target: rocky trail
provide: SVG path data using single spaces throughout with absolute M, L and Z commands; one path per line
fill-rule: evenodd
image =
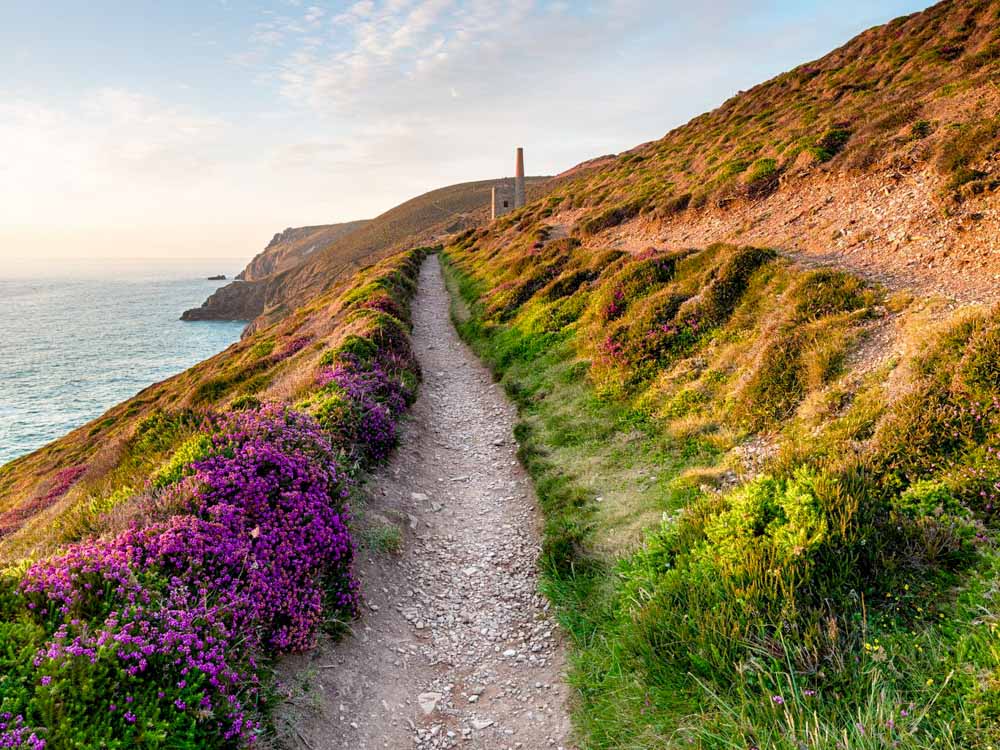
M 279 747 L 333 750 L 479 748 L 493 750 L 569 748 L 568 689 L 563 682 L 564 656 L 557 627 L 538 588 L 539 514 L 530 481 L 516 460 L 512 431 L 516 411 L 472 352 L 460 341 L 449 319 L 449 300 L 436 255 L 425 261 L 414 306 L 414 347 L 424 374 L 419 398 L 403 428 L 398 451 L 367 487 L 366 524 L 396 524 L 404 533 L 399 555 L 359 553 L 358 570 L 365 591 L 365 615 L 351 626 L 352 632 L 340 640 L 325 639 L 312 652 L 282 660 L 278 668 L 280 701 L 275 717 Z

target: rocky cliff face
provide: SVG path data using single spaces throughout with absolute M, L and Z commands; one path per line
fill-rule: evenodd
M 367 219 L 337 224 L 296 228 L 290 228 L 276 234 L 264 250 L 256 256 L 236 278 L 237 280 L 256 281 L 296 266 L 318 250 L 362 227 L 367 224 Z
M 495 179 L 448 186 L 416 197 L 371 220 L 332 225 L 288 229 L 275 235 L 268 247 L 252 261 L 234 282 L 216 291 L 201 307 L 186 311 L 182 320 L 251 320 L 247 334 L 276 322 L 308 299 L 328 289 L 347 273 L 383 258 L 399 250 L 432 243 L 444 235 L 482 224 L 488 219 L 488 202 Z M 527 180 L 529 199 L 537 198 L 550 188 L 550 177 L 532 177 Z
M 212 320 L 254 320 L 264 309 L 266 290 L 266 281 L 235 281 L 218 289 L 200 307 L 186 310 L 180 318 L 185 321 Z

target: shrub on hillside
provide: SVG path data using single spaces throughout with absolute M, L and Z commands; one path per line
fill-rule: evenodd
M 258 737 L 263 657 L 310 647 L 317 628 L 332 618 L 350 617 L 357 609 L 358 587 L 351 570 L 354 546 L 346 524 L 349 469 L 332 444 L 342 433 L 326 431 L 313 417 L 289 407 L 248 402 L 213 420 L 157 412 L 140 424 L 124 456 L 132 474 L 140 468 L 139 450 L 147 449 L 161 464 L 150 476 L 149 491 L 136 501 L 128 529 L 76 544 L 15 574 L 0 573 L 0 747 L 238 747 Z M 381 335 L 365 360 L 339 350 L 335 365 L 321 377 L 320 389 L 337 387 L 351 411 L 364 414 L 378 410 L 386 424 L 352 433 L 368 461 L 382 458 L 391 442 L 375 435 L 394 430 L 394 422 L 412 399 L 416 375 L 405 337 Z M 92 513 L 114 513 L 134 492 L 126 487 L 91 506 Z M 368 330 L 387 331 L 386 311 L 369 307 Z M 408 253 L 403 268 L 412 276 L 421 252 Z M 296 336 L 281 351 L 302 349 Z M 190 435 L 164 459 L 164 454 L 186 434 Z
M 657 209 L 656 213 L 659 218 L 667 218 L 683 212 L 692 204 L 692 193 L 686 192 L 668 199 Z
M 762 158 L 754 162 L 747 171 L 744 177 L 747 193 L 750 198 L 761 198 L 767 196 L 777 188 L 779 174 L 778 161 L 773 158 Z
M 957 190 L 968 183 L 988 175 L 979 168 L 980 163 L 1000 149 L 1000 115 L 995 117 L 969 122 L 956 127 L 950 137 L 945 139 L 939 149 L 937 165 L 948 181 L 946 186 L 950 190 Z
M 642 198 L 629 201 L 607 209 L 585 219 L 579 225 L 579 231 L 585 235 L 594 235 L 629 221 L 639 215 L 646 206 L 646 199 Z
M 851 130 L 843 126 L 834 126 L 822 134 L 809 149 L 817 161 L 822 162 L 828 161 L 841 152 L 852 136 Z

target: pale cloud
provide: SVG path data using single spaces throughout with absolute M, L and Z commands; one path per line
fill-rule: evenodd
M 204 30 L 204 39 L 219 38 L 218 65 L 234 86 L 208 92 L 192 70 L 182 75 L 194 88 L 148 82 L 140 89 L 98 85 L 71 96 L 5 92 L 0 99 L 0 233 L 0 252 L 10 253 L 10 227 L 101 227 L 101 251 L 115 243 L 121 253 L 162 254 L 167 246 L 183 246 L 187 253 L 221 250 L 225 235 L 200 228 L 229 226 L 227 253 L 240 243 L 247 258 L 276 228 L 370 217 L 422 192 L 453 183 L 510 174 L 514 146 L 525 145 L 530 173 L 555 173 L 585 159 L 645 142 L 761 79 L 832 47 L 858 29 L 845 28 L 843 7 L 800 14 L 780 26 L 772 3 L 668 0 L 275 0 L 270 11 L 228 11 L 240 24 L 238 47 L 219 29 Z M 80 253 L 59 235 L 50 245 L 66 253 Z M 132 242 L 152 225 L 157 244 Z
M 317 6 L 310 6 L 307 10 L 304 17 L 305 22 L 310 25 L 317 25 L 322 19 L 326 15 L 326 11 L 322 8 Z
M 372 120 L 407 119 L 415 114 L 441 123 L 450 122 L 463 126 L 476 122 L 490 131 L 490 121 L 509 121 L 513 113 L 570 127 L 572 123 L 553 111 L 553 102 L 583 101 L 591 105 L 624 89 L 636 101 L 638 91 L 647 88 L 652 99 L 670 85 L 682 91 L 687 83 L 637 64 L 636 70 L 614 69 L 619 80 L 613 83 L 608 74 L 622 60 L 622 50 L 637 46 L 643 35 L 666 24 L 668 18 L 697 22 L 697 14 L 678 3 L 659 0 L 607 0 L 573 8 L 561 0 L 510 0 L 502 4 L 489 0 L 360 0 L 329 20 L 323 36 L 288 33 L 265 67 L 265 80 L 271 80 L 288 102 L 343 123 L 367 126 Z M 662 49 L 655 51 L 659 64 L 670 58 L 690 68 L 680 49 L 674 54 Z M 713 4 L 713 14 L 726 12 L 732 3 L 728 0 Z M 610 131 L 616 112 L 601 112 Z M 713 58 L 698 61 L 707 68 L 715 67 Z M 461 97 L 461 111 L 453 104 Z
M 221 119 L 193 114 L 141 94 L 120 89 L 104 88 L 84 94 L 73 107 L 62 109 L 32 101 L 17 100 L 0 104 L 0 142 L 6 146 L 0 155 L 0 206 L 8 223 L 32 224 L 57 215 L 61 220 L 78 221 L 115 208 L 130 216 L 142 201 L 140 195 L 162 195 L 192 187 L 212 172 L 217 162 L 215 150 L 227 126 Z
M 659 99 L 665 77 L 646 83 L 651 71 L 637 68 L 623 87 L 608 74 L 622 46 L 664 12 L 662 0 L 608 0 L 573 10 L 566 2 L 542 0 L 359 0 L 304 35 L 288 31 L 303 19 L 284 19 L 282 44 L 268 50 L 259 72 L 292 107 L 305 109 L 318 124 L 336 130 L 339 140 L 352 144 L 344 159 L 357 158 L 356 169 L 398 158 L 397 169 L 434 170 L 443 181 L 464 173 L 470 179 L 502 174 L 509 169 L 509 151 L 514 145 L 547 142 L 545 163 L 549 171 L 567 167 L 581 158 L 629 143 L 621 138 L 622 122 L 634 116 L 634 107 L 618 105 L 625 90 L 633 105 L 637 88 L 646 88 L 651 93 L 647 106 Z M 714 61 L 704 61 L 702 67 L 714 68 Z

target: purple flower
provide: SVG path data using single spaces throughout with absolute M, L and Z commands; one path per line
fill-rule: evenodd
M 127 724 L 145 725 L 145 711 L 161 712 L 164 704 L 150 706 L 133 695 L 155 694 L 180 712 L 196 706 L 191 720 L 209 722 L 229 747 L 252 743 L 260 727 L 250 714 L 260 697 L 258 666 L 266 655 L 309 648 L 320 625 L 333 609 L 350 616 L 357 613 L 360 592 L 352 570 L 354 547 L 346 521 L 351 479 L 342 467 L 383 459 L 395 443 L 397 419 L 415 396 L 411 385 L 419 372 L 404 332 L 387 324 L 368 336 L 379 345 L 372 362 L 347 354 L 319 374 L 317 400 L 341 400 L 346 407 L 327 420 L 272 404 L 207 420 L 212 446 L 207 458 L 192 464 L 189 476 L 163 491 L 164 506 L 181 509 L 176 516 L 69 546 L 59 555 L 30 566 L 19 587 L 31 616 L 51 629 L 52 636 L 33 657 L 35 670 L 75 676 L 92 669 L 121 678 Z M 5 716 L 0 723 L 0 747 L 45 748 L 45 733 L 25 726 L 22 717 Z M 388 297 L 371 304 L 363 320 L 377 321 L 406 309 Z M 50 496 L 64 494 L 86 468 L 74 467 L 59 474 Z M 309 345 L 311 338 L 301 336 L 286 343 L 274 360 L 279 361 Z M 43 674 L 38 684 L 51 684 L 51 675 Z

